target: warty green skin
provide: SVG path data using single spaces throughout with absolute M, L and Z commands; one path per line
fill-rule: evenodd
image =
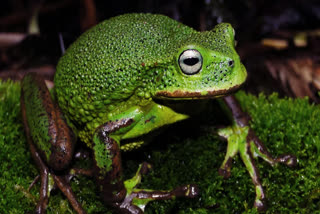
M 223 23 L 216 26 L 212 31 L 198 32 L 193 29 L 165 16 L 149 14 L 127 14 L 112 18 L 101 23 L 91 29 L 78 38 L 69 48 L 59 62 L 54 80 L 56 94 L 59 105 L 66 116 L 79 131 L 79 137 L 90 146 L 95 129 L 100 125 L 111 120 L 131 117 L 132 115 L 139 114 L 138 118 L 145 117 L 145 114 L 154 115 L 159 114 L 159 109 L 152 107 L 155 99 L 191 99 L 203 97 L 216 97 L 226 94 L 243 83 L 246 78 L 246 72 L 234 48 L 234 31 L 230 24 Z M 201 69 L 197 74 L 191 75 L 184 74 L 179 67 L 178 58 L 183 51 L 189 49 L 197 49 L 203 57 L 203 64 Z M 188 117 L 180 114 L 175 120 L 166 121 L 167 117 L 161 118 L 162 122 L 152 126 L 150 130 Z M 127 135 L 127 138 L 141 135 L 141 129 L 135 129 L 136 134 Z M 166 116 L 166 112 L 172 109 L 164 109 L 161 114 Z M 230 66 L 230 61 L 234 63 Z
M 76 135 L 92 149 L 94 163 L 91 170 L 86 172 L 94 177 L 104 202 L 118 209 L 119 212 L 136 214 L 143 212 L 145 205 L 152 200 L 162 200 L 183 197 L 192 198 L 200 193 L 195 185 L 185 185 L 168 191 L 146 190 L 137 188 L 142 176 L 150 167 L 147 163 L 142 164 L 134 178 L 123 181 L 120 149 L 127 150 L 137 148 L 144 143 L 145 135 L 161 127 L 188 118 L 192 112 L 200 110 L 201 106 L 191 107 L 193 102 L 175 102 L 175 100 L 210 99 L 226 95 L 234 91 L 245 81 L 247 74 L 234 47 L 234 31 L 230 25 L 224 23 L 217 25 L 212 31 L 198 32 L 165 16 L 148 14 L 126 14 L 105 21 L 83 34 L 66 52 L 59 62 L 54 80 L 55 86 L 52 100 L 44 82 L 37 74 L 27 74 L 22 81 L 22 94 L 21 105 L 27 135 L 32 154 L 39 167 L 41 176 L 41 196 L 37 206 L 38 210 L 46 210 L 48 191 L 47 183 L 49 171 L 61 190 L 67 197 L 75 210 L 79 213 L 85 213 L 80 204 L 76 199 L 69 184 L 63 176 L 56 175 L 51 169 L 60 170 L 68 167 L 73 157 L 74 135 Z M 283 163 L 290 166 L 296 165 L 296 158 L 290 154 L 273 158 L 259 139 L 249 127 L 249 120 L 233 96 L 226 96 L 222 105 L 232 116 L 233 126 L 222 130 L 217 133 L 228 140 L 227 153 L 218 173 L 225 177 L 230 176 L 232 159 L 239 153 L 255 185 L 256 196 L 254 206 L 261 210 L 265 210 L 265 195 L 253 158 L 259 156 L 271 164 Z M 123 139 L 130 140 L 127 144 L 121 145 Z M 33 118 L 29 114 L 38 116 Z

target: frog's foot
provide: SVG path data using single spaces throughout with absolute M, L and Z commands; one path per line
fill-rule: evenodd
M 81 205 L 77 200 L 71 188 L 70 184 L 65 175 L 57 175 L 47 167 L 40 157 L 40 154 L 36 150 L 34 144 L 29 144 L 32 156 L 36 161 L 36 163 L 39 169 L 40 174 L 34 180 L 29 187 L 29 191 L 33 187 L 36 182 L 40 180 L 40 190 L 39 199 L 36 208 L 35 213 L 42 214 L 46 212 L 46 206 L 47 208 L 50 192 L 56 185 L 68 199 L 71 205 L 77 213 L 81 214 L 85 213 Z
M 263 144 L 249 127 L 245 126 L 233 125 L 233 126 L 221 129 L 218 132 L 219 135 L 227 139 L 228 143 L 226 156 L 219 170 L 219 174 L 227 178 L 230 176 L 230 172 L 231 168 L 232 159 L 239 151 L 240 156 L 244 163 L 250 175 L 255 186 L 256 197 L 255 199 L 254 206 L 259 210 L 257 211 L 262 211 L 266 209 L 265 194 L 261 184 L 258 171 L 255 165 L 254 158 L 260 157 L 269 163 L 273 166 L 278 163 L 282 163 L 290 166 L 294 166 L 297 162 L 296 156 L 290 155 L 283 155 L 279 157 L 275 158 L 272 157 Z
M 80 203 L 77 200 L 71 188 L 68 177 L 64 176 L 59 176 L 49 172 L 50 171 L 46 168 L 42 168 L 43 170 L 44 171 L 40 171 L 40 175 L 38 175 L 30 185 L 28 189 L 29 192 L 40 179 L 41 184 L 40 189 L 40 197 L 36 208 L 35 213 L 40 214 L 45 213 L 48 202 L 50 195 L 51 190 L 56 189 L 54 188 L 58 187 L 68 199 L 73 208 L 80 214 L 85 214 L 85 212 L 82 207 Z
M 138 171 L 134 177 L 124 182 L 125 187 L 127 191 L 125 199 L 119 203 L 115 203 L 114 206 L 122 213 L 138 214 L 142 214 L 148 202 L 155 200 L 162 200 L 173 199 L 177 197 L 182 197 L 191 198 L 196 197 L 199 193 L 198 188 L 194 185 L 187 185 L 178 187 L 173 190 L 165 191 L 153 190 L 139 189 L 135 187 L 141 182 L 142 175 L 147 173 L 151 168 L 150 164 L 145 162 L 140 165 Z

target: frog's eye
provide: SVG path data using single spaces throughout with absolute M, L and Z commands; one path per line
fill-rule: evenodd
M 192 49 L 188 49 L 181 53 L 181 54 L 179 57 L 179 65 L 183 73 L 187 74 L 188 75 L 192 75 L 197 73 L 201 70 L 202 64 L 202 57 L 199 51 Z

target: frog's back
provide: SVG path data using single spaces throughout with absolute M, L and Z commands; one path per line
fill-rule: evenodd
M 173 53 L 177 48 L 177 41 L 185 40 L 194 30 L 165 16 L 149 14 L 125 14 L 127 15 L 118 16 L 102 22 L 85 33 L 74 43 L 70 47 L 58 63 L 57 70 L 55 77 L 55 86 L 59 104 L 72 120 L 85 123 L 91 120 L 98 111 L 111 103 L 114 105 L 118 101 L 124 100 L 130 97 L 139 86 L 146 84 L 151 80 L 145 77 L 146 73 L 151 67 L 160 66 L 167 63 L 172 59 Z M 92 116 L 83 117 L 85 113 Z

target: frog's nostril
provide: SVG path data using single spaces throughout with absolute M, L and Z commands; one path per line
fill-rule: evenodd
M 231 59 L 228 63 L 229 66 L 232 67 L 233 67 L 234 63 L 233 59 L 232 61 Z

